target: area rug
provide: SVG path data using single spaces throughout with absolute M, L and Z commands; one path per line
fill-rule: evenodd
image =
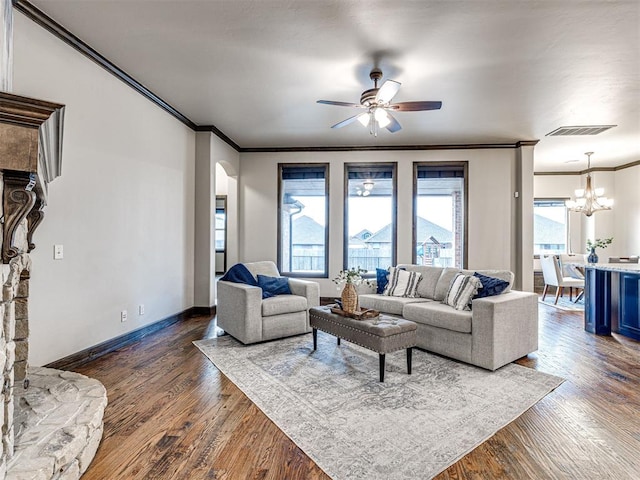
M 562 379 L 514 364 L 509 364 L 494 372 L 453 361 L 419 350 L 414 350 L 412 375 L 407 375 L 405 351 L 387 354 L 385 383 L 378 382 L 378 354 L 343 341 L 339 347 L 333 337 L 318 331 L 318 350 L 314 352 L 310 334 L 245 347 L 228 335 L 193 343 L 290 438 L 333 479 L 423 479 L 435 476 L 512 421 L 562 383 Z
M 555 300 L 555 295 L 548 295 L 543 302 L 542 297 L 539 298 L 539 303 L 556 308 L 565 311 L 575 311 L 580 312 L 584 311 L 584 296 L 576 303 L 572 300 L 570 300 L 568 296 L 564 297 L 559 297 L 557 304 L 554 304 Z

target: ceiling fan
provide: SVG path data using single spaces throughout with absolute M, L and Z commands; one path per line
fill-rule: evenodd
M 369 128 L 372 135 L 377 136 L 378 128 L 385 128 L 393 133 L 399 131 L 402 127 L 390 112 L 400 112 L 434 110 L 440 109 L 443 103 L 439 101 L 417 101 L 390 103 L 399 90 L 401 84 L 393 80 L 386 80 L 379 89 L 378 82 L 383 76 L 382 71 L 378 68 L 373 68 L 370 73 L 370 78 L 374 83 L 374 88 L 366 90 L 361 94 L 360 104 L 326 100 L 318 100 L 317 103 L 331 105 L 360 108 L 367 111 L 348 118 L 332 126 L 331 128 L 341 128 L 357 120 L 364 126 Z

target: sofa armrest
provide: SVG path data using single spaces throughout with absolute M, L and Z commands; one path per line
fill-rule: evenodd
M 289 278 L 289 284 L 292 294 L 302 296 L 307 298 L 307 309 L 314 307 L 319 306 L 319 300 L 320 296 L 319 289 L 319 285 L 317 282 L 293 278 Z
M 238 283 L 219 281 L 217 285 L 217 304 L 216 308 L 217 320 L 217 326 L 237 339 L 244 343 L 252 343 L 262 340 L 262 288 Z
M 493 370 L 524 356 L 538 349 L 538 296 L 534 293 L 515 291 L 511 291 L 505 294 L 473 300 L 472 305 L 472 355 L 473 363 L 488 369 Z

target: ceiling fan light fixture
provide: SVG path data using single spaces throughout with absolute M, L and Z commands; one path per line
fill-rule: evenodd
M 362 113 L 364 114 L 360 114 L 357 118 L 360 123 L 365 127 L 366 127 L 369 125 L 370 121 L 370 117 L 371 117 L 369 113 Z
M 374 117 L 378 124 L 379 128 L 384 128 L 390 124 L 391 122 L 387 113 L 383 108 L 375 108 L 374 111 Z
M 325 100 L 316 100 L 320 104 L 366 109 L 366 113 L 355 115 L 335 124 L 330 128 L 341 128 L 358 120 L 363 126 L 368 128 L 371 135 L 377 136 L 379 129 L 385 128 L 391 133 L 398 132 L 402 127 L 396 118 L 386 110 L 394 112 L 412 112 L 441 109 L 442 101 L 415 101 L 391 103 L 401 86 L 399 82 L 392 80 L 387 80 L 378 88 L 378 83 L 383 77 L 382 71 L 378 68 L 374 68 L 370 73 L 370 78 L 374 83 L 374 88 L 365 90 L 361 95 L 359 104 L 339 101 Z

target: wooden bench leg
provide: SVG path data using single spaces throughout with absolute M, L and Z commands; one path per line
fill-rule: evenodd
M 385 354 L 379 354 L 379 360 L 380 378 L 380 382 L 384 382 L 385 361 Z
M 315 351 L 317 348 L 317 328 L 313 328 L 312 330 L 313 340 L 313 350 Z
M 409 347 L 406 352 L 407 358 L 407 366 L 408 374 L 410 375 L 412 372 L 412 349 L 413 348 Z

